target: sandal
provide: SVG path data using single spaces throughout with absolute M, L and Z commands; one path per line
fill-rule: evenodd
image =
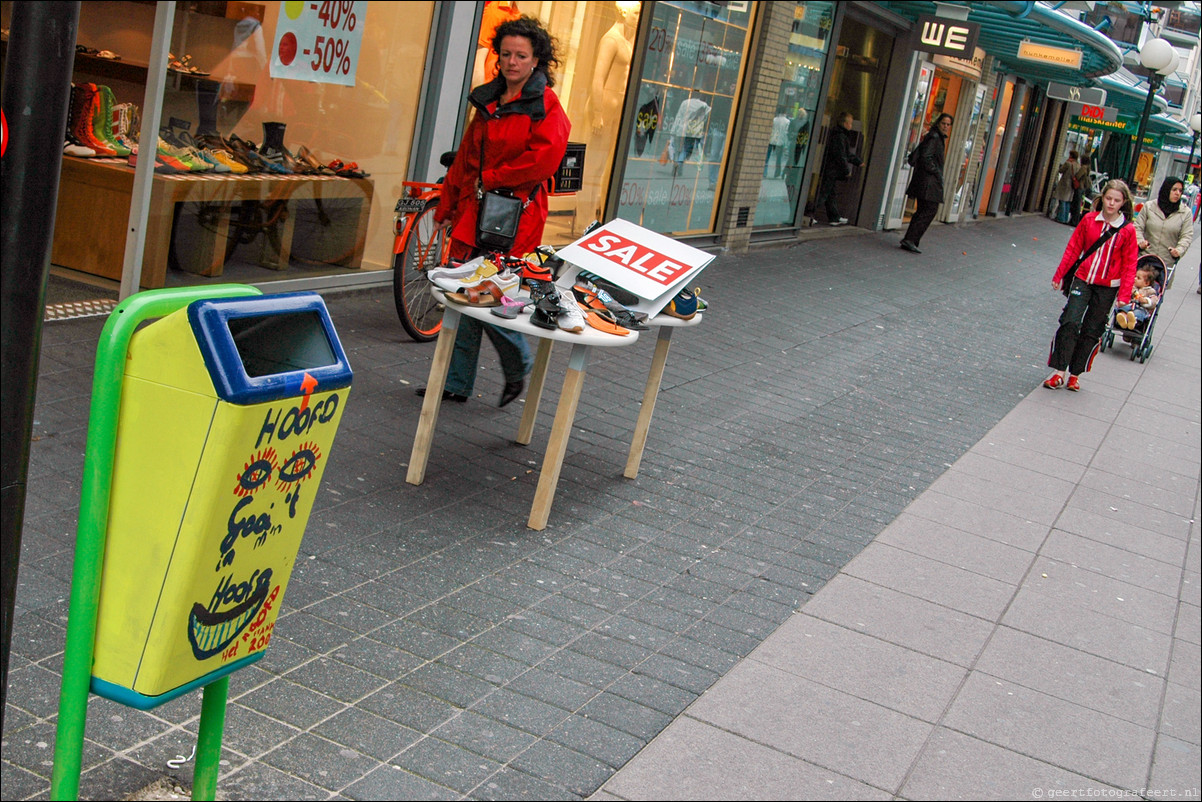
M 527 306 L 534 302 L 529 297 L 511 298 L 505 294 L 500 297 L 501 305 L 492 309 L 491 314 L 507 319 L 516 319 Z
M 606 311 L 612 318 L 612 322 L 619 326 L 632 330 L 646 330 L 650 327 L 644 323 L 631 311 L 615 300 L 605 291 L 586 279 L 578 279 L 576 284 L 571 289 L 583 308 L 597 312 Z
M 369 174 L 364 171 L 360 170 L 356 162 L 345 163 L 340 159 L 335 159 L 326 166 L 340 177 L 349 178 L 366 178 Z
M 619 336 L 624 336 L 630 334 L 630 330 L 618 325 L 610 310 L 597 310 L 591 309 L 582 304 L 579 304 L 587 324 L 596 330 Z
M 463 305 L 478 307 L 495 307 L 503 305 L 502 298 L 506 296 L 504 290 L 491 280 L 485 280 L 472 287 L 466 287 L 460 292 L 449 292 L 444 294 L 447 299 Z

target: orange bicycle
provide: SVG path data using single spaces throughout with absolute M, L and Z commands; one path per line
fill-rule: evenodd
M 405 192 L 395 206 L 395 231 L 393 269 L 393 286 L 396 309 L 403 328 L 417 342 L 427 342 L 436 338 L 441 328 L 442 308 L 431 292 L 431 284 L 426 275 L 429 269 L 446 263 L 448 255 L 448 238 L 445 230 L 437 226 L 433 217 L 441 198 L 441 178 L 438 183 L 402 182 Z M 454 151 L 442 155 L 441 163 L 448 167 L 454 161 Z

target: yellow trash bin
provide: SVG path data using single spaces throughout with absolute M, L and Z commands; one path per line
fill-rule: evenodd
M 260 659 L 268 644 L 348 394 L 353 375 L 320 295 L 296 294 L 198 301 L 137 331 L 131 339 L 123 382 L 91 682 L 92 692 L 140 709 L 148 709 Z

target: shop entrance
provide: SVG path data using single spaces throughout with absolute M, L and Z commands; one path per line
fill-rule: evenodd
M 822 152 L 812 161 L 809 209 L 825 222 L 826 213 L 820 208 L 815 208 L 815 200 L 820 190 L 823 159 L 827 142 L 842 112 L 853 114 L 852 132 L 856 133 L 854 151 L 864 161 L 872 151 L 878 127 L 883 90 L 894 43 L 893 37 L 848 15 L 843 21 L 823 116 L 820 141 Z M 856 167 L 847 180 L 838 182 L 835 194 L 837 207 L 852 225 L 858 225 L 865 173 L 862 167 Z

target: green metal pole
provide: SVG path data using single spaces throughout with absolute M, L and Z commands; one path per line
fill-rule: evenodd
M 218 775 L 229 681 L 230 677 L 226 676 L 206 686 L 203 692 L 202 710 L 199 725 L 193 780 L 192 800 L 214 800 Z
M 54 800 L 77 800 L 99 598 L 123 377 L 129 344 L 136 329 L 142 322 L 168 315 L 197 300 L 262 294 L 256 288 L 240 285 L 217 285 L 209 287 L 153 290 L 135 294 L 118 305 L 110 315 L 99 340 L 95 364 L 77 532 L 50 797 Z

